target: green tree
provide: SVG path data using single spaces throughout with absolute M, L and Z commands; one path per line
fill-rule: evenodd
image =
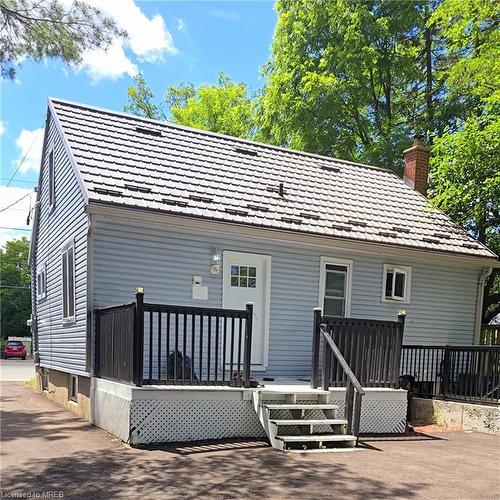
M 264 69 L 267 80 L 259 106 L 258 120 L 262 138 L 275 143 L 322 154 L 377 164 L 399 171 L 401 167 L 401 152 L 410 142 L 415 133 L 434 128 L 435 116 L 434 109 L 439 93 L 433 69 L 436 49 L 433 45 L 435 36 L 431 29 L 426 30 L 429 2 L 411 2 L 342 0 L 310 2 L 306 0 L 277 0 L 278 20 L 274 35 L 271 57 Z M 425 46 L 425 34 L 429 42 Z
M 149 118 L 158 119 L 166 119 L 178 124 L 244 138 L 252 137 L 255 129 L 254 108 L 252 100 L 248 95 L 248 89 L 244 83 L 235 83 L 226 75 L 219 73 L 217 84 L 195 87 L 190 83 L 177 86 L 169 86 L 165 94 L 163 102 L 159 104 L 154 104 L 154 95 L 142 75 L 137 75 L 134 79 L 134 85 L 128 89 L 128 102 L 124 107 L 125 111 Z
M 444 0 L 431 17 L 430 24 L 439 28 L 445 41 L 445 64 L 441 69 L 448 91 L 447 100 L 461 103 L 462 117 L 455 119 L 443 133 L 435 139 L 431 164 L 431 183 L 430 196 L 433 203 L 447 213 L 481 242 L 500 255 L 500 171 L 498 158 L 500 150 L 500 35 L 498 28 L 500 16 L 500 4 L 492 0 Z M 483 322 L 487 323 L 500 312 L 500 270 L 495 268 L 486 283 L 483 311 Z
M 99 9 L 89 6 L 85 1 L 75 0 L 69 8 L 60 0 L 0 0 L 0 64 L 2 77 L 11 79 L 15 77 L 15 66 L 25 59 L 39 61 L 46 57 L 59 57 L 68 63 L 80 64 L 84 51 L 96 48 L 106 48 L 116 36 L 126 36 L 125 32 L 119 30 L 113 20 L 103 15 Z
M 28 262 L 29 240 L 23 236 L 22 238 L 9 241 L 0 249 L 0 293 L 1 315 L 1 337 L 6 338 L 9 336 L 22 336 L 29 335 L 29 327 L 25 324 L 31 313 L 30 276 Z

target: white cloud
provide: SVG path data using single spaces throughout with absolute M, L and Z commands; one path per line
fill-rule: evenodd
M 6 130 L 6 127 L 5 122 L 4 122 L 0 120 L 0 136 L 4 134 Z
M 150 18 L 146 16 L 133 0 L 85 0 L 89 4 L 98 8 L 106 15 L 114 19 L 119 27 L 128 33 L 128 39 L 116 39 L 107 50 L 90 50 L 84 56 L 82 66 L 94 81 L 106 78 L 116 79 L 126 74 L 133 76 L 138 72 L 137 67 L 127 54 L 125 49 L 129 49 L 134 54 L 138 61 L 144 61 L 152 63 L 161 62 L 166 54 L 177 54 L 171 33 L 167 30 L 163 17 L 158 14 Z
M 133 76 L 138 73 L 138 68 L 126 55 L 122 44 L 117 39 L 105 50 L 95 50 L 87 52 L 84 56 L 82 65 L 85 69 L 87 73 L 94 82 L 107 78 L 115 80 L 126 74 Z
M 3 229 L 6 228 L 11 228 L 30 229 L 33 217 L 31 217 L 30 226 L 27 226 L 26 221 L 30 208 L 30 202 L 33 208 L 36 199 L 36 195 L 33 189 L 28 189 L 24 188 L 0 186 L 0 210 L 10 205 L 25 196 L 24 199 L 10 208 L 0 213 L 0 246 L 4 245 L 6 241 L 23 236 L 30 237 L 30 232 L 23 230 Z
M 24 157 L 23 163 L 19 167 L 20 172 L 25 173 L 30 170 L 39 171 L 44 137 L 43 128 L 31 130 L 22 129 L 16 140 L 16 144 L 20 150 L 18 158 L 13 161 L 13 167 L 17 168 Z
M 177 30 L 180 32 L 185 32 L 187 28 L 186 27 L 185 21 L 181 18 L 180 17 L 177 21 Z

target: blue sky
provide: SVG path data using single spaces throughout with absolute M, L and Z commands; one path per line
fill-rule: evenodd
M 57 60 L 51 60 L 36 64 L 27 62 L 18 68 L 16 81 L 4 81 L 0 83 L 1 113 L 0 117 L 1 161 L 0 210 L 28 193 L 37 183 L 42 133 L 37 131 L 43 126 L 47 98 L 51 96 L 91 104 L 121 111 L 127 100 L 127 89 L 135 72 L 141 71 L 157 96 L 161 96 L 166 87 L 188 81 L 197 84 L 216 82 L 218 71 L 223 71 L 236 81 L 248 83 L 251 92 L 257 91 L 263 84 L 260 74 L 261 67 L 267 60 L 276 19 L 273 2 L 269 1 L 151 1 L 129 0 L 87 0 L 103 9 L 129 32 L 130 38 L 126 42 L 116 41 L 107 53 L 99 52 L 86 54 L 81 68 L 70 67 Z M 18 227 L 26 229 L 26 217 L 34 198 L 28 195 L 26 199 L 0 214 L 0 245 L 11 237 L 30 233 L 26 231 L 10 231 L 5 227 Z M 25 155 L 25 159 L 9 186 L 7 184 Z M 62 0 L 69 5 L 72 0 Z

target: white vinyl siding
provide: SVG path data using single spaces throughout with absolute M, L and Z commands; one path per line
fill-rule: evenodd
M 203 282 L 208 288 L 208 299 L 203 305 L 209 307 L 222 307 L 222 273 L 218 276 L 211 275 L 209 270 L 214 249 L 272 255 L 268 370 L 264 372 L 258 372 L 258 376 L 278 376 L 306 377 L 310 376 L 310 365 L 313 310 L 319 304 L 321 257 L 334 263 L 340 259 L 352 260 L 352 272 L 350 317 L 395 320 L 402 304 L 381 302 L 383 265 L 388 262 L 387 256 L 337 250 L 334 245 L 329 248 L 274 241 L 252 237 L 177 228 L 96 216 L 94 220 L 93 231 L 93 303 L 94 307 L 103 307 L 133 301 L 136 286 L 145 286 L 145 302 L 187 305 L 200 305 L 192 297 L 192 279 L 194 275 L 202 277 Z M 407 306 L 407 316 L 404 343 L 431 344 L 471 344 L 473 340 L 477 279 L 479 268 L 453 266 L 454 258 L 450 256 L 450 265 L 433 264 L 431 257 L 417 261 L 402 259 L 392 263 L 399 266 L 411 266 L 413 271 L 411 304 Z
M 87 351 L 87 302 L 86 298 L 87 276 L 87 216 L 84 209 L 84 198 L 74 171 L 51 116 L 49 122 L 49 129 L 45 138 L 46 147 L 42 161 L 40 180 L 38 233 L 34 250 L 35 270 L 45 263 L 47 288 L 46 299 L 35 302 L 38 336 L 38 349 L 41 367 L 57 369 L 69 373 L 88 374 Z M 70 240 L 74 242 L 74 321 L 68 322 L 63 319 L 63 297 L 62 248 Z M 50 208 L 49 156 L 52 152 L 53 158 L 53 168 L 57 194 L 56 204 Z

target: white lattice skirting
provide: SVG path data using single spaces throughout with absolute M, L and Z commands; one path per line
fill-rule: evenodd
M 94 399 L 94 423 L 131 444 L 149 444 L 167 442 L 183 442 L 229 438 L 264 437 L 265 433 L 254 410 L 250 391 L 221 389 L 217 390 L 199 390 L 135 388 L 107 381 L 99 380 L 95 384 Z M 383 389 L 369 389 L 363 401 L 361 424 L 361 433 L 399 433 L 405 431 L 407 401 L 406 392 Z M 344 391 L 340 389 L 331 390 L 331 399 L 341 407 L 339 415 L 343 414 L 344 400 Z

